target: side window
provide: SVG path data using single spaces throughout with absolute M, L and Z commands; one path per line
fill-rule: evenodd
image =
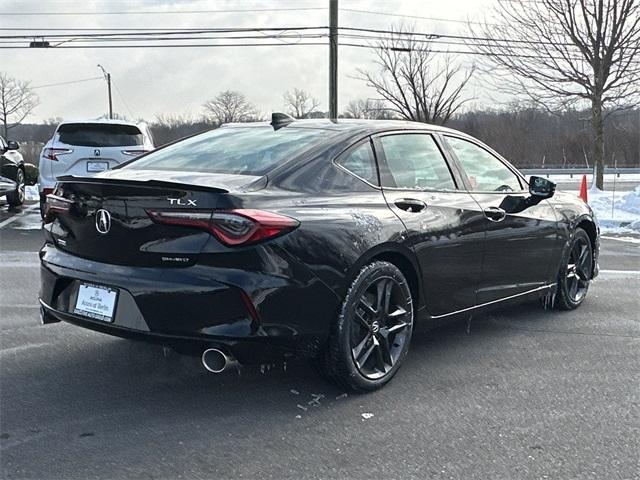
M 336 162 L 348 171 L 374 185 L 378 185 L 378 178 L 373 151 L 368 140 L 355 148 L 349 151 Z
M 477 191 L 521 191 L 522 189 L 519 179 L 505 164 L 489 152 L 473 143 L 459 138 L 446 136 L 448 142 L 465 171 L 470 182 L 472 190 Z
M 386 161 L 386 168 L 383 176 L 381 171 L 382 185 L 388 187 L 422 190 L 426 189 L 445 190 L 455 190 L 456 187 L 447 164 L 432 136 L 427 134 L 399 134 L 379 137 Z
M 7 145 L 3 137 L 0 137 L 0 151 L 4 152 L 6 150 L 7 146 Z

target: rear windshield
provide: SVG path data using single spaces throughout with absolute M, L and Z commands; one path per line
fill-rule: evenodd
M 262 175 L 278 165 L 318 143 L 327 136 L 328 130 L 286 127 L 276 130 L 266 127 L 241 127 L 221 128 L 192 137 L 151 153 L 129 164 L 126 168 L 146 170 L 176 170 L 194 172 L 204 172 L 258 175 Z
M 143 144 L 143 135 L 137 127 L 128 125 L 108 124 L 74 123 L 60 125 L 57 131 L 58 135 L 58 140 L 62 143 L 70 145 L 97 147 L 114 147 L 135 146 Z

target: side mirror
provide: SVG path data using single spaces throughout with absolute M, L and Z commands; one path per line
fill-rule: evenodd
M 531 176 L 529 180 L 529 193 L 534 197 L 541 199 L 545 199 L 550 198 L 554 195 L 556 187 L 555 183 L 545 178 L 536 176 Z
M 18 142 L 14 141 L 8 141 L 7 144 L 7 150 L 17 150 L 19 149 L 19 145 Z

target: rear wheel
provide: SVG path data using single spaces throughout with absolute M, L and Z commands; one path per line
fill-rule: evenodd
M 392 263 L 378 261 L 364 267 L 352 283 L 344 300 L 340 314 L 332 332 L 326 349 L 316 361 L 322 375 L 342 387 L 358 391 L 369 391 L 382 387 L 395 375 L 408 351 L 413 325 L 413 304 L 411 290 L 402 272 Z
M 591 244 L 589 237 L 583 229 L 577 228 L 575 231 L 568 250 L 565 254 L 559 272 L 556 305 L 559 309 L 566 310 L 571 310 L 576 308 L 583 302 L 586 297 L 590 282 L 593 269 L 593 256 Z
M 7 202 L 10 206 L 18 206 L 24 204 L 25 194 L 25 176 L 24 172 L 22 168 L 18 168 L 16 175 L 16 180 L 17 185 L 16 190 L 7 194 L 6 196 Z

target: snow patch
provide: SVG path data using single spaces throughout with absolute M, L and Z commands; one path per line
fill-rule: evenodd
M 40 197 L 39 198 L 39 194 L 38 185 L 28 185 L 26 186 L 25 187 L 25 200 L 30 201 L 38 201 Z
M 594 189 L 590 190 L 588 194 L 588 203 L 593 210 L 597 218 L 602 232 L 610 234 L 627 234 L 640 233 L 640 186 L 637 186 L 633 191 L 622 193 L 617 193 L 614 198 L 613 192 Z

